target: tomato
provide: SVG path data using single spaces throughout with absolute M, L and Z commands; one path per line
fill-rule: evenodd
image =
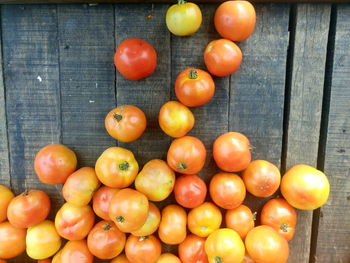
M 162 211 L 162 215 L 161 220 L 158 231 L 158 236 L 164 243 L 172 245 L 179 244 L 185 240 L 187 232 L 186 226 L 187 216 L 185 210 L 181 207 L 177 205 L 172 204 L 165 207 Z
M 253 32 L 255 27 L 256 19 L 256 15 L 255 10 L 253 6 L 250 2 L 246 1 L 226 1 L 219 6 L 215 12 L 214 21 L 215 28 L 222 37 L 233 41 L 243 41 L 247 39 Z
M 209 236 L 205 242 L 205 249 L 207 256 L 208 254 L 209 263 L 235 263 L 242 262 L 245 254 L 245 249 L 244 244 L 239 235 L 234 230 L 226 228 L 222 228 L 224 229 L 219 229 L 214 232 Z
M 131 263 L 127 258 L 125 254 L 121 254 L 123 255 L 120 255 L 111 261 L 110 263 Z
M 200 171 L 203 167 L 205 163 L 206 157 L 206 150 L 203 144 L 198 138 L 190 136 L 184 136 L 184 137 L 173 140 L 169 148 L 167 155 L 167 162 L 170 167 L 175 171 L 179 173 L 188 174 L 195 174 Z
M 195 120 L 191 110 L 184 105 L 179 102 L 175 101 L 170 101 L 164 104 L 163 104 L 160 110 L 158 119 L 160 127 L 166 134 L 172 137 L 177 138 L 185 136 L 194 126 Z
M 158 228 L 160 223 L 161 217 L 159 209 L 153 204 L 154 203 L 149 202 L 149 206 L 148 215 L 146 221 L 143 226 L 139 229 L 130 233 L 133 235 L 136 236 L 147 236 L 152 234 L 157 231 Z
M 148 216 L 149 204 L 147 197 L 143 194 L 137 191 L 130 188 L 125 188 L 117 192 L 113 197 L 110 203 L 109 210 L 109 215 L 110 219 L 114 221 L 118 228 L 123 232 L 130 232 L 135 231 L 141 228 L 145 223 Z
M 204 52 L 204 61 L 206 66 L 208 70 L 211 74 L 216 76 L 221 77 L 227 76 L 237 71 L 241 65 L 242 59 L 242 53 L 240 49 L 236 44 L 229 40 L 225 39 L 217 39 L 219 40 L 214 40 L 209 43 L 206 48 Z
M 72 150 L 67 147 L 63 145 L 58 145 L 52 144 L 44 147 L 36 154 L 34 162 L 34 168 L 37 175 L 40 181 L 47 184 L 63 184 L 66 180 L 70 174 L 71 174 L 76 170 L 77 162 L 77 158 L 75 154 Z
M 154 235 L 138 237 L 136 236 L 130 235 L 126 242 L 125 249 L 125 253 L 128 260 L 133 263 L 153 263 L 157 261 L 161 254 L 161 245 L 160 241 Z
M 110 147 L 104 151 L 98 159 L 96 163 L 95 168 L 96 174 L 99 180 L 105 185 L 110 187 L 119 188 L 124 188 L 130 186 L 133 182 L 138 172 L 139 168 L 138 164 L 132 152 L 126 149 L 119 147 Z
M 93 209 L 96 215 L 105 220 L 110 220 L 108 211 L 110 202 L 113 196 L 113 195 L 119 191 L 119 189 L 113 188 L 107 186 L 103 186 L 97 190 L 93 197 Z
M 49 197 L 46 193 L 40 190 L 30 190 L 26 191 L 12 199 L 8 207 L 7 214 L 8 219 L 10 223 L 14 226 L 18 228 L 27 228 L 31 226 L 39 223 L 46 219 L 50 211 L 51 205 Z
M 255 262 L 247 253 L 244 257 L 243 261 L 240 263 L 255 263 Z
M 194 34 L 199 28 L 202 22 L 202 14 L 200 8 L 194 3 L 186 2 L 183 0 L 178 0 L 178 4 L 175 4 L 169 7 L 166 14 L 166 24 L 170 32 L 178 36 L 186 36 Z
M 52 259 L 52 263 L 63 263 L 62 260 L 61 256 L 62 254 L 62 249 L 60 250 L 54 255 Z
M 200 106 L 206 103 L 211 100 L 214 95 L 215 91 L 215 84 L 210 74 L 203 70 L 194 68 L 188 68 L 181 72 L 177 77 L 175 83 L 175 90 L 176 96 L 183 105 L 190 107 L 195 107 Z
M 157 263 L 181 263 L 180 259 L 176 256 L 170 253 L 163 253 L 165 254 L 161 254 L 161 255 L 156 262 Z
M 6 261 L 2 259 L 0 259 L 0 263 L 6 263 Z
M 191 234 L 186 237 L 186 239 L 179 245 L 178 249 L 178 253 L 180 258 L 183 263 L 208 263 L 208 258 L 206 254 L 204 246 L 205 242 L 206 239 L 192 234 Z
M 144 194 L 149 200 L 154 201 L 161 201 L 165 199 L 170 195 L 173 190 L 175 182 L 175 174 L 165 161 L 158 159 L 153 159 L 145 164 L 142 170 L 137 176 L 135 180 L 135 188 L 140 192 Z
M 297 165 L 288 170 L 286 174 L 282 177 L 281 186 L 281 192 L 283 196 L 293 207 L 304 210 L 311 210 L 316 209 L 320 207 L 327 202 L 329 195 L 330 187 L 329 182 L 326 175 L 322 172 L 310 166 L 301 164 L 302 165 Z
M 77 206 L 73 204 L 69 203 L 65 203 L 59 210 L 56 215 L 55 220 L 55 226 L 59 235 L 66 239 L 71 240 L 82 240 L 87 236 L 94 224 L 95 216 L 90 206 Z
M 35 225 L 28 228 L 26 238 L 26 251 L 29 257 L 37 260 L 42 259 L 48 258 L 54 255 L 59 249 L 61 245 L 61 239 L 55 228 L 53 221 L 45 220 L 40 223 Z
M 287 262 L 288 258 L 289 250 L 288 242 L 272 228 L 268 226 L 259 226 L 252 229 L 247 235 L 245 241 L 247 252 L 254 261 L 261 263 L 282 263 Z
M 7 221 L 0 223 L 0 258 L 5 259 L 7 259 L 15 257 L 19 255 L 25 251 L 26 247 L 26 234 L 27 230 L 25 229 L 16 228 Z
M 86 240 L 80 240 L 78 241 L 68 241 L 62 250 L 61 255 L 61 259 L 62 263 L 93 263 L 93 256 L 89 250 L 87 244 Z
M 206 202 L 193 209 L 189 212 L 187 220 L 188 222 L 188 229 L 194 234 L 201 237 L 206 237 L 216 230 L 219 229 L 222 221 L 222 217 L 221 212 L 215 205 L 209 202 Z
M 206 184 L 201 178 L 196 175 L 182 175 L 177 178 L 175 183 L 174 192 L 175 198 L 177 202 L 182 206 L 188 208 L 194 208 L 198 206 L 204 202 L 206 196 L 207 190 Z
M 0 223 L 6 220 L 7 218 L 7 210 L 9 205 L 11 201 L 14 197 L 14 195 L 10 189 L 5 186 L 1 185 L 0 186 Z
M 245 186 L 243 180 L 239 176 L 235 174 L 225 173 L 216 173 L 212 178 L 210 182 L 209 189 L 210 195 L 215 204 L 225 209 L 233 209 L 241 205 L 244 200 L 246 195 L 246 191 Z
M 114 63 L 117 69 L 121 75 L 130 80 L 138 80 L 149 76 L 155 71 L 157 62 L 157 55 L 156 51 L 153 46 L 144 40 L 135 38 L 131 38 L 121 42 L 117 48 L 114 57 Z
M 275 198 L 277 199 L 272 199 L 267 202 L 263 207 L 261 214 L 261 218 L 260 220 L 262 225 L 267 225 L 272 227 L 288 241 L 291 240 L 294 234 L 297 221 L 297 216 L 296 212 L 294 208 L 288 204 L 288 202 L 281 198 Z
M 38 260 L 37 263 L 51 263 L 51 259 L 49 258 L 46 259 Z M 1 263 L 1 259 L 0 262 Z
M 215 141 L 213 147 L 213 156 L 218 167 L 222 170 L 229 172 L 237 172 L 243 170 L 248 167 L 251 160 L 250 143 L 247 137 L 240 133 L 236 132 L 228 132 L 219 136 Z
M 101 259 L 111 259 L 119 255 L 123 250 L 125 245 L 126 239 L 126 235 L 118 229 L 116 225 L 111 221 L 101 221 L 95 225 L 90 232 L 88 236 L 87 243 L 89 251 L 95 256 Z
M 105 119 L 105 127 L 109 135 L 118 140 L 124 142 L 129 142 L 134 141 L 142 135 L 146 128 L 147 122 L 146 117 L 143 111 L 137 107 L 132 105 L 124 105 L 117 107 L 110 111 L 107 115 Z
M 225 215 L 225 221 L 226 227 L 235 230 L 240 236 L 243 240 L 244 240 L 247 234 L 250 230 L 254 228 L 255 224 L 254 215 L 250 209 L 250 208 L 244 205 L 241 205 L 236 208 L 228 210 Z

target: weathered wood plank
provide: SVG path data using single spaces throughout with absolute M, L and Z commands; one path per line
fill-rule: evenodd
M 337 17 L 332 79 L 328 123 L 327 139 L 326 141 L 324 170 L 330 180 L 331 188 L 330 197 L 326 205 L 321 208 L 316 251 L 315 262 L 321 263 L 336 262 L 350 262 L 350 212 L 349 208 L 350 202 L 350 105 L 350 91 L 349 87 L 350 77 L 350 57 L 349 53 L 350 31 L 350 5 L 338 5 L 336 13 Z

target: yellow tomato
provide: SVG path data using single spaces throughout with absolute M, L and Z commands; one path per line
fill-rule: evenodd
M 147 236 L 152 234 L 158 229 L 160 222 L 161 217 L 159 209 L 153 204 L 154 203 L 149 202 L 149 206 L 148 215 L 146 221 L 143 226 L 139 229 L 130 233 L 134 235 L 135 236 Z
M 161 255 L 156 262 L 157 263 L 181 263 L 180 259 L 176 256 L 170 253 L 163 253 L 165 254 L 161 254 Z
M 61 257 L 62 253 L 62 249 L 60 250 L 56 253 L 52 259 L 52 263 L 62 263 L 62 259 Z
M 10 202 L 14 197 L 14 195 L 6 186 L 0 185 L 0 223 L 6 220 L 7 218 L 7 209 Z

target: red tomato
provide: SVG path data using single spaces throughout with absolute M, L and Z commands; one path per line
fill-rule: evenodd
M 225 219 L 226 227 L 235 230 L 240 236 L 240 237 L 244 240 L 248 232 L 255 227 L 254 215 L 250 209 L 250 208 L 244 205 L 241 205 L 236 208 L 227 211 L 225 217 Z
M 215 13 L 214 20 L 215 27 L 219 34 L 224 38 L 234 41 L 243 41 L 247 39 L 253 32 L 255 27 L 256 19 L 256 15 L 255 10 L 253 6 L 250 2 L 246 1 L 226 1 L 220 5 L 217 9 Z
M 205 147 L 201 141 L 197 138 L 190 136 L 184 136 L 184 137 L 173 140 L 169 148 L 167 155 L 167 161 L 169 166 L 175 171 L 179 173 L 188 174 L 195 174 L 200 171 L 203 167 L 205 163 L 206 157 L 206 151 Z
M 6 187 L 7 186 L 0 185 L 0 223 L 6 220 L 7 218 L 7 210 L 9 205 L 11 201 L 14 197 L 14 195 L 11 191 L 11 190 Z
M 41 182 L 48 184 L 62 184 L 66 181 L 67 177 L 75 171 L 77 164 L 77 159 L 75 154 L 72 150 L 67 147 L 63 145 L 48 145 L 42 148 L 36 155 L 34 163 L 34 168 L 37 175 Z
M 174 193 L 176 201 L 182 206 L 188 208 L 194 208 L 198 206 L 204 202 L 206 196 L 207 190 L 206 184 L 201 178 L 196 175 L 182 175 L 177 178 L 175 182 Z
M 110 263 L 131 263 L 127 258 L 125 254 L 121 254 L 123 255 L 120 255 L 111 261 Z
M 0 223 L 0 258 L 5 259 L 7 259 L 15 257 L 19 255 L 25 251 L 26 247 L 26 234 L 27 230 L 25 229 L 16 228 L 13 226 L 7 221 Z
M 93 256 L 89 250 L 87 244 L 86 240 L 81 240 L 79 241 L 68 241 L 62 250 L 61 255 L 61 259 L 62 263 L 93 263 Z
M 94 194 L 93 199 L 93 209 L 96 215 L 105 220 L 110 220 L 108 212 L 110 202 L 114 194 L 118 192 L 119 190 L 120 189 L 112 188 L 107 186 L 103 186 Z
M 191 234 L 186 237 L 186 239 L 179 245 L 178 249 L 178 253 L 180 258 L 183 263 L 208 263 L 208 258 L 205 251 L 204 244 L 205 246 L 205 240 L 207 239 Z
M 125 247 L 125 253 L 128 260 L 133 263 L 153 263 L 157 261 L 161 254 L 161 245 L 160 241 L 154 235 L 138 237 L 136 236 L 130 235 L 127 240 Z
M 46 219 L 49 213 L 51 205 L 49 197 L 46 193 L 40 190 L 29 190 L 19 195 L 13 199 L 8 206 L 7 215 L 9 222 L 14 226 L 18 228 L 27 228 L 31 226 L 39 223 Z
M 215 84 L 210 74 L 205 71 L 198 69 L 192 68 L 188 68 L 180 73 L 177 77 L 175 84 L 175 92 L 177 97 L 181 103 L 189 107 L 195 107 L 200 106 L 206 103 L 211 100 L 214 95 L 215 91 Z
M 125 142 L 129 142 L 133 141 L 137 139 L 142 135 L 146 128 L 147 122 L 146 117 L 143 111 L 137 107 L 132 105 L 123 105 L 118 107 L 117 107 L 110 111 L 107 115 L 105 119 L 105 127 L 110 136 L 120 141 Z
M 130 80 L 138 80 L 147 77 L 153 73 L 156 67 L 157 61 L 157 55 L 156 51 L 153 46 L 144 40 L 135 38 L 133 38 L 122 41 L 117 48 L 114 57 L 114 63 L 118 71 L 126 78 Z
M 240 133 L 236 132 L 228 132 L 219 136 L 215 141 L 213 147 L 213 156 L 218 167 L 222 170 L 229 172 L 237 172 L 243 170 L 248 167 L 251 160 L 250 143 L 247 137 Z

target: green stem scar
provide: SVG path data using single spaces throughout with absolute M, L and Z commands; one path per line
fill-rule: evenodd
M 187 2 L 184 0 L 178 0 L 178 5 L 185 4 Z
M 119 164 L 119 169 L 123 171 L 128 170 L 129 166 L 129 163 L 127 161 L 123 161 L 125 162 Z
M 280 227 L 280 229 L 284 232 L 288 232 L 288 226 L 289 228 L 288 224 L 282 223 Z
M 107 223 L 103 225 L 103 230 L 107 231 L 111 229 L 111 225 L 108 223 Z
M 116 219 L 117 222 L 120 223 L 124 223 L 125 221 L 124 217 L 120 216 L 117 216 Z
M 189 78 L 192 79 L 197 79 L 198 77 L 198 73 L 195 69 L 191 69 L 189 72 Z
M 118 121 L 116 122 L 120 122 L 122 119 L 122 115 L 115 113 L 114 112 L 113 117 Z
M 179 167 L 177 168 L 182 170 L 187 168 L 187 165 L 185 163 L 181 163 L 177 166 Z
M 214 262 L 217 263 L 222 263 L 223 262 L 222 258 L 221 258 L 217 256 L 214 257 Z
M 147 237 L 149 236 L 140 236 L 139 239 L 139 241 L 143 241 L 149 238 Z

